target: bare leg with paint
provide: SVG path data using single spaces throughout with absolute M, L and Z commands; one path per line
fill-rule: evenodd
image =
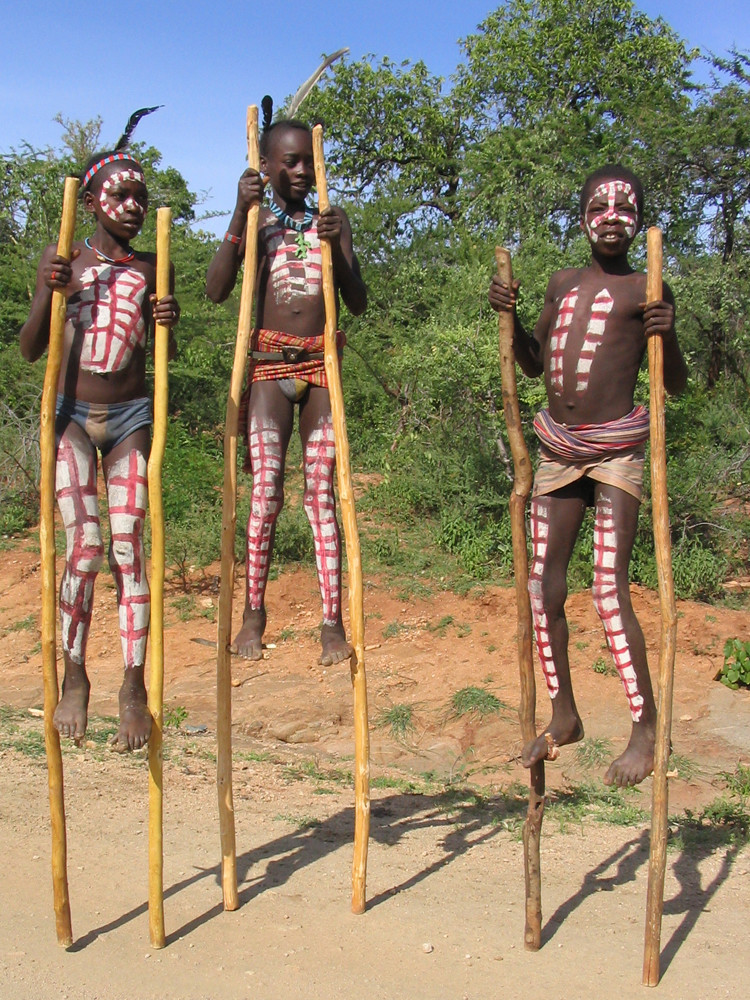
M 304 508 L 313 532 L 317 571 L 323 610 L 323 622 L 321 628 L 321 665 L 328 666 L 348 659 L 352 654 L 352 648 L 347 640 L 342 621 L 341 598 L 341 538 L 336 513 L 333 479 L 335 468 L 335 447 L 328 389 L 312 386 L 301 406 L 300 429 L 304 459 L 305 485 Z
M 112 449 L 102 461 L 106 481 L 111 533 L 109 560 L 117 587 L 120 633 L 124 664 L 123 682 L 119 693 L 120 725 L 112 744 L 123 751 L 139 749 L 146 744 L 151 734 L 152 720 L 148 707 L 144 673 L 150 614 L 150 594 L 146 573 L 143 533 L 147 502 L 147 458 L 151 435 L 147 428 L 141 428 Z
M 540 760 L 557 758 L 557 748 L 582 740 L 584 733 L 572 688 L 568 655 L 568 626 L 565 614 L 565 603 L 567 596 L 567 568 L 586 508 L 584 493 L 579 483 L 549 495 L 537 497 L 532 501 L 531 512 L 533 559 L 529 577 L 529 589 L 537 649 L 552 705 L 552 719 L 542 734 L 523 748 L 521 761 L 525 767 L 531 767 Z
M 624 787 L 637 784 L 651 774 L 653 767 L 656 718 L 656 711 L 642 630 L 632 608 L 628 576 L 629 564 L 636 531 L 639 501 L 629 494 L 612 486 L 597 484 L 594 541 L 594 573 L 593 596 L 597 612 L 602 620 L 609 649 L 625 689 L 632 720 L 631 736 L 626 750 L 609 768 L 604 779 L 605 783 Z
M 80 741 L 86 733 L 90 685 L 85 666 L 86 648 L 91 619 L 95 578 L 103 562 L 104 552 L 98 513 L 96 452 L 87 435 L 75 424 L 71 422 L 62 435 L 58 447 L 56 463 L 56 495 L 66 534 L 66 566 L 61 580 L 59 602 L 64 673 L 61 698 L 54 713 L 53 724 L 62 737 Z
M 284 501 L 284 473 L 286 452 L 291 435 L 293 419 L 293 404 L 287 399 L 275 381 L 253 383 L 248 406 L 247 439 L 252 469 L 252 484 L 251 507 L 247 528 L 246 545 L 246 599 L 242 626 L 231 647 L 232 652 L 251 660 L 259 660 L 262 656 L 262 641 L 267 619 L 264 599 L 274 541 L 276 522 Z

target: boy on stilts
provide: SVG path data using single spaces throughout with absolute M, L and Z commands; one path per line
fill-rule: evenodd
M 143 224 L 149 202 L 142 166 L 125 151 L 139 118 L 156 108 L 136 112 L 113 150 L 95 154 L 84 169 L 81 185 L 83 208 L 97 223 L 92 236 L 74 244 L 70 261 L 58 256 L 54 245 L 47 246 L 40 260 L 30 314 L 19 335 L 22 354 L 31 363 L 41 357 L 48 345 L 52 292 L 65 291 L 68 300 L 56 413 L 56 494 L 66 534 L 66 561 L 59 596 L 64 675 L 61 698 L 53 717 L 59 735 L 81 741 L 86 731 L 90 684 L 86 668 L 86 648 L 93 607 L 94 582 L 104 559 L 97 496 L 97 449 L 101 454 L 110 518 L 109 562 L 116 582 L 125 677 L 119 693 L 120 725 L 113 743 L 120 750 L 138 749 L 147 743 L 152 729 L 144 678 L 150 602 L 143 544 L 143 531 L 147 502 L 147 462 L 150 445 L 151 403 L 146 390 L 146 354 L 149 330 L 155 322 L 171 327 L 179 320 L 179 307 L 172 293 L 156 301 L 155 254 L 134 251 L 130 246 Z
M 304 203 L 315 182 L 310 128 L 296 120 L 271 121 L 271 98 L 263 98 L 264 122 L 260 143 L 261 169 L 271 187 L 272 202 L 260 207 L 255 328 L 251 340 L 248 382 L 240 418 L 245 430 L 248 452 L 246 467 L 252 470 L 252 500 L 247 529 L 246 596 L 243 623 L 231 650 L 249 659 L 260 659 L 266 622 L 265 593 L 277 517 L 282 507 L 285 458 L 293 427 L 294 407 L 298 404 L 305 479 L 304 508 L 312 528 L 323 611 L 320 662 L 325 666 L 350 658 L 351 651 L 341 620 L 341 546 L 333 486 L 335 455 L 330 403 L 324 367 L 323 339 L 325 320 L 319 240 L 326 239 L 331 244 L 337 289 L 351 313 L 359 316 L 366 308 L 367 294 L 353 250 L 351 228 L 345 213 L 336 207 L 320 216 Z M 217 303 L 225 300 L 233 289 L 243 256 L 247 213 L 252 202 L 262 202 L 266 180 L 250 168 L 240 177 L 236 206 L 226 235 L 207 273 L 207 296 Z
M 646 440 L 649 434 L 648 410 L 634 404 L 635 382 L 649 336 L 663 337 L 665 389 L 672 394 L 683 390 L 688 374 L 674 330 L 674 296 L 665 284 L 663 300 L 646 304 L 646 278 L 628 264 L 628 251 L 643 222 L 643 189 L 638 177 L 622 166 L 608 165 L 588 176 L 581 192 L 581 226 L 590 243 L 592 259 L 588 268 L 559 270 L 550 278 L 542 313 L 530 337 L 515 318 L 514 347 L 516 359 L 527 377 L 545 376 L 549 407 L 538 414 L 533 425 L 540 442 L 540 461 L 533 488 L 531 511 L 533 558 L 529 586 L 537 648 L 553 708 L 548 730 L 524 747 L 521 760 L 527 768 L 544 759 L 555 760 L 561 746 L 583 739 L 583 727 L 573 695 L 568 658 L 568 628 L 564 610 L 567 593 L 567 568 L 587 505 L 594 507 L 594 604 L 603 624 L 607 642 L 626 691 L 632 719 L 631 736 L 626 750 L 608 769 L 604 782 L 620 786 L 636 785 L 651 773 L 653 767 L 656 712 L 643 635 L 631 604 L 628 571 L 637 526 Z M 514 311 L 519 283 L 510 288 L 495 275 L 488 298 L 493 309 Z

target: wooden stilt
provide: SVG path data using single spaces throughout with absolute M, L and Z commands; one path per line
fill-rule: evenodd
M 52 296 L 48 353 L 41 406 L 40 431 L 41 468 L 40 481 L 40 535 L 42 604 L 41 625 L 44 692 L 44 722 L 52 837 L 52 876 L 57 938 L 62 947 L 69 947 L 73 942 L 67 878 L 67 850 L 62 761 L 59 734 L 52 723 L 59 696 L 56 656 L 56 593 L 54 512 L 55 498 L 55 403 L 62 359 L 67 298 L 63 291 L 54 291 Z M 70 259 L 76 219 L 76 205 L 79 182 L 77 178 L 67 177 L 65 183 L 62 216 L 57 252 L 60 257 Z
M 366 906 L 366 875 L 370 814 L 369 781 L 369 733 L 364 648 L 363 586 L 360 545 L 352 483 L 348 440 L 336 339 L 337 312 L 330 243 L 321 239 L 322 269 L 326 319 L 325 328 L 325 366 L 334 428 L 338 489 L 348 562 L 350 626 L 353 650 L 350 665 L 354 697 L 355 769 L 355 819 L 352 906 L 353 913 L 363 913 Z M 323 151 L 322 127 L 317 124 L 313 130 L 313 152 L 320 213 L 329 208 Z
M 151 560 L 150 664 L 148 705 L 153 721 L 148 753 L 149 765 L 149 925 L 151 947 L 164 948 L 165 932 L 163 902 L 163 757 L 164 609 L 165 552 L 162 486 L 162 471 L 167 427 L 169 328 L 157 323 L 155 330 L 154 357 L 154 420 L 153 437 L 148 464 L 148 483 L 152 541 Z M 159 300 L 170 293 L 171 208 L 160 208 L 157 213 L 157 232 L 156 295 Z
M 521 693 L 519 711 L 523 744 L 536 739 L 535 705 L 536 697 L 532 646 L 533 632 L 531 608 L 528 590 L 528 557 L 525 522 L 525 512 L 532 485 L 532 468 L 523 435 L 518 397 L 513 346 L 514 318 L 511 312 L 499 312 L 499 329 L 501 374 L 504 412 L 514 466 L 514 482 L 509 504 L 510 509 L 517 611 L 517 643 Z M 525 886 L 526 897 L 524 943 L 527 950 L 539 950 L 541 943 L 541 888 L 540 843 L 545 801 L 545 777 L 544 762 L 540 761 L 531 768 L 528 811 L 523 829 Z M 495 251 L 498 275 L 510 288 L 512 281 L 511 257 L 507 250 L 497 247 Z
M 668 804 L 667 768 L 670 750 L 677 620 L 672 567 L 666 467 L 665 396 L 663 369 L 663 343 L 660 336 L 651 336 L 648 341 L 650 396 L 650 435 L 653 524 L 661 613 L 661 628 L 658 685 L 658 702 L 653 785 L 652 811 L 643 972 L 642 985 L 657 986 L 660 976 L 660 945 L 666 863 Z M 656 226 L 648 230 L 647 302 L 657 301 L 662 298 L 662 233 Z
M 231 655 L 230 651 L 235 563 L 235 532 L 236 524 L 238 415 L 251 331 L 254 289 L 256 276 L 259 205 L 254 203 L 248 211 L 244 265 L 236 346 L 226 413 L 224 444 L 224 466 L 220 589 L 218 613 L 217 658 L 217 783 L 222 859 L 222 889 L 225 910 L 235 910 L 239 906 L 236 865 L 236 846 L 232 784 L 231 687 Z M 249 166 L 259 171 L 258 108 L 253 104 L 247 111 L 247 134 Z

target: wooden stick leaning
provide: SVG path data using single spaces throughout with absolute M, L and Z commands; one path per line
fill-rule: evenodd
M 643 974 L 642 985 L 657 986 L 660 976 L 660 944 L 666 862 L 668 795 L 667 768 L 670 751 L 677 622 L 672 566 L 666 465 L 665 402 L 663 363 L 663 342 L 661 336 L 651 336 L 648 341 L 650 396 L 650 433 L 653 524 L 662 623 L 659 660 L 657 726 L 655 749 L 651 829 Z M 662 298 L 662 233 L 656 226 L 648 230 L 647 302 L 657 301 Z
M 63 291 L 54 291 L 52 295 L 48 355 L 41 403 L 40 430 L 41 467 L 40 472 L 40 532 L 42 609 L 41 620 L 43 677 L 44 687 L 44 722 L 51 820 L 53 893 L 57 938 L 62 947 L 69 947 L 73 941 L 67 878 L 67 850 L 62 761 L 59 734 L 52 723 L 59 696 L 56 656 L 56 595 L 54 506 L 55 502 L 55 403 L 62 359 L 67 298 Z M 76 206 L 79 183 L 77 178 L 67 177 L 65 183 L 61 224 L 57 252 L 59 256 L 70 259 L 76 219 Z
M 252 320 L 254 286 L 256 277 L 259 204 L 253 204 L 248 211 L 243 275 L 236 345 L 226 413 L 224 444 L 224 465 L 220 585 L 217 644 L 217 783 L 222 859 L 222 885 L 224 908 L 235 911 L 239 905 L 237 888 L 236 849 L 232 781 L 231 696 L 231 643 L 232 606 L 235 571 L 235 545 L 237 478 L 237 442 L 240 399 L 247 362 Z M 248 166 L 259 171 L 258 120 L 258 107 L 251 104 L 247 113 Z
M 514 482 L 509 503 L 511 524 L 517 611 L 517 643 L 521 693 L 519 711 L 523 744 L 536 739 L 536 690 L 533 659 L 533 627 L 528 585 L 528 556 L 525 521 L 526 507 L 532 486 L 532 468 L 522 429 L 518 397 L 513 346 L 514 318 L 512 312 L 500 312 L 498 319 L 502 392 L 505 419 L 514 466 Z M 541 888 L 540 843 L 545 801 L 545 777 L 544 762 L 540 761 L 530 769 L 529 803 L 523 830 L 525 889 L 526 894 L 524 943 L 527 950 L 538 950 L 541 945 Z M 505 248 L 496 247 L 495 252 L 498 275 L 505 284 L 512 286 L 511 256 Z
M 164 948 L 165 932 L 163 902 L 163 749 L 164 615 L 165 541 L 162 489 L 162 471 L 167 427 L 169 328 L 158 323 L 155 328 L 154 355 L 154 419 L 153 436 L 148 464 L 148 484 L 152 542 L 151 549 L 151 579 L 150 664 L 148 705 L 153 721 L 148 753 L 149 767 L 149 926 L 151 947 Z M 156 295 L 159 300 L 170 293 L 170 264 L 171 208 L 160 208 L 157 213 Z
M 364 622 L 361 554 L 352 481 L 344 405 L 336 338 L 337 324 L 336 294 L 330 244 L 321 239 L 322 272 L 326 319 L 325 328 L 325 366 L 334 430 L 338 487 L 348 564 L 350 625 L 353 650 L 350 665 L 354 697 L 355 768 L 355 823 L 352 896 L 352 912 L 364 913 L 366 905 L 366 875 L 370 814 L 369 781 L 369 732 L 364 649 Z M 319 213 L 329 208 L 323 151 L 322 126 L 316 125 L 313 130 L 313 148 Z

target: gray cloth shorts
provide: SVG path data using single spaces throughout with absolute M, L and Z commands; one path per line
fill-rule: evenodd
M 105 456 L 115 447 L 138 429 L 152 425 L 151 399 L 144 397 L 113 404 L 91 403 L 58 395 L 56 403 L 56 419 L 55 423 L 56 445 L 71 422 L 79 426 L 89 438 L 94 446 Z

